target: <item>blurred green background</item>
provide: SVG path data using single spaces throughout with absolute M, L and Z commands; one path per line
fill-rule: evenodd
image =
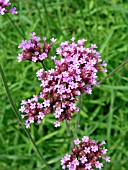
M 40 84 L 35 75 L 36 71 L 41 68 L 41 65 L 26 61 L 18 63 L 16 56 L 21 52 L 17 47 L 23 39 L 16 29 L 14 23 L 16 24 L 22 34 L 28 39 L 31 32 L 36 32 L 38 36 L 42 37 L 46 36 L 48 40 L 53 37 L 57 39 L 51 51 L 51 55 L 55 55 L 55 49 L 59 44 L 62 41 L 70 40 L 71 37 L 76 37 L 76 40 L 84 38 L 88 40 L 87 47 L 92 43 L 96 43 L 103 60 L 107 62 L 108 73 L 101 73 L 98 79 L 101 80 L 103 78 L 115 68 L 123 62 L 128 59 L 128 0 L 51 0 L 16 0 L 10 2 L 17 7 L 18 13 L 17 15 L 8 14 L 0 17 L 0 62 L 2 65 L 12 95 L 17 107 L 19 109 L 21 100 L 30 98 L 34 94 L 38 95 L 40 91 L 39 84 Z M 83 95 L 81 102 L 81 109 L 80 128 L 78 134 L 79 138 L 85 135 L 89 135 L 90 138 L 100 141 L 105 140 L 107 144 L 108 154 L 111 158 L 111 162 L 106 164 L 103 169 L 106 170 L 128 170 L 128 84 L 128 65 L 126 65 L 114 74 L 99 86 L 94 88 L 92 95 Z M 45 170 L 46 168 L 41 164 L 40 160 L 31 143 L 18 122 L 11 107 L 1 78 L 0 80 L 0 153 L 0 170 Z M 56 129 L 53 124 L 55 120 L 53 115 L 47 115 L 40 125 L 35 124 L 31 126 L 30 131 L 39 149 L 44 157 L 51 166 L 53 170 L 61 170 L 60 160 L 66 153 L 70 153 L 70 140 L 66 132 L 64 122 L 61 123 L 61 127 Z M 71 127 L 75 124 L 76 118 L 76 113 L 75 113 L 71 123 L 70 121 Z M 48 68 L 53 67 L 52 63 L 47 59 L 46 64 Z

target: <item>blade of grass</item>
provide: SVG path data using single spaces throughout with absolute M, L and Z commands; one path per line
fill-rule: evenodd
M 38 3 L 38 1 L 34 2 L 36 3 L 36 8 L 38 12 L 38 17 L 39 15 L 41 26 L 42 24 L 41 28 L 43 27 L 43 21 L 40 10 Z M 45 36 L 45 32 L 43 32 L 43 30 L 46 31 L 44 30 L 46 29 L 41 29 L 41 33 L 42 32 Z
M 45 12 L 46 20 L 48 29 L 49 29 L 50 35 L 51 37 L 51 29 L 49 20 L 48 15 L 48 13 L 45 2 L 46 1 L 42 0 L 43 7 Z

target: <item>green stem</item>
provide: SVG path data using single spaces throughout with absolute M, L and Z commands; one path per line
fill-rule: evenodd
M 81 103 L 82 97 L 82 95 L 80 95 L 79 98 L 79 111 L 78 111 L 76 119 L 75 132 L 76 138 L 77 136 L 78 131 L 80 124 L 79 126 L 80 122 L 80 113 L 81 105 L 82 101 Z
M 65 124 L 67 132 L 67 134 L 70 138 L 70 148 L 72 148 L 74 144 L 73 143 L 73 138 L 74 140 L 73 135 L 70 129 L 70 125 L 69 125 L 67 120 L 65 120 Z
M 29 138 L 33 145 L 37 153 L 41 160 L 42 164 L 43 164 L 45 165 L 47 170 L 51 170 L 51 168 L 47 163 L 41 154 L 35 143 L 35 142 L 32 137 L 30 133 L 25 127 L 23 122 L 19 114 L 18 115 L 18 111 L 13 100 L 8 86 L 7 83 L 3 70 L 0 64 L 0 71 L 2 78 L 5 89 L 9 100 L 13 110 L 17 118 L 23 129 Z
M 44 61 L 41 61 L 41 63 L 45 71 L 47 71 L 47 69 L 44 63 Z
M 65 124 L 67 132 L 67 135 L 71 137 L 72 136 L 69 124 L 68 124 L 67 120 L 65 120 Z
M 128 60 L 125 61 L 120 65 L 116 68 L 110 73 L 99 82 L 100 85 L 102 82 L 103 82 L 112 75 L 126 64 L 128 64 Z
M 25 37 L 21 32 L 15 23 L 8 14 L 6 14 L 8 18 L 14 27 L 16 29 L 23 39 L 25 39 Z

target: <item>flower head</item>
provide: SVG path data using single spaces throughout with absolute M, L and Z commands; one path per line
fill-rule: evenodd
M 75 145 L 77 143 L 77 146 L 74 146 L 72 149 L 71 147 L 72 155 L 66 154 L 61 160 L 62 169 L 66 169 L 73 170 L 71 169 L 78 170 L 92 170 L 96 168 L 98 169 L 102 169 L 103 165 L 103 163 L 99 162 L 99 158 L 102 159 L 106 160 L 106 162 L 110 162 L 110 157 L 106 156 L 105 158 L 102 151 L 103 149 L 101 147 L 102 145 L 97 143 L 96 141 L 92 140 L 91 141 L 88 136 L 88 139 L 83 141 L 83 138 L 87 138 L 87 136 L 86 136 L 82 138 L 82 141 L 79 142 L 76 142 L 80 140 L 78 139 L 74 140 Z M 90 148 L 90 151 L 91 152 L 85 152 L 86 148 Z M 98 148 L 94 150 L 92 149 L 91 148 L 94 148 L 92 147 L 96 148 Z
M 21 108 L 19 109 L 23 114 L 21 115 L 23 119 L 25 117 L 27 118 L 25 122 L 26 127 L 29 128 L 31 123 L 34 123 L 36 120 L 39 124 L 40 123 L 42 119 L 43 119 L 45 114 L 44 112 L 42 103 L 39 103 L 38 98 L 39 100 L 39 97 L 35 95 L 33 95 L 33 98 L 29 99 L 27 100 L 29 101 L 23 100 L 22 99 Z
M 37 37 L 35 32 L 34 32 L 29 35 L 31 36 L 30 40 L 22 40 L 22 43 L 17 47 L 20 48 L 23 50 L 21 55 L 20 53 L 18 56 L 18 58 L 17 56 L 19 62 L 23 60 L 29 60 L 35 62 L 42 61 L 49 56 L 48 55 L 48 54 L 52 46 L 55 41 L 55 39 L 53 38 L 51 39 L 51 43 L 49 44 L 46 43 L 46 38 L 43 38 L 44 42 L 44 46 L 42 48 L 41 42 L 40 44 L 41 38 L 39 37 Z

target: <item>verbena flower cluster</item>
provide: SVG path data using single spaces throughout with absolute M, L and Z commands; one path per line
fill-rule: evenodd
M 77 145 L 72 148 L 71 147 L 72 155 L 66 154 L 61 160 L 62 169 L 77 170 L 94 170 L 95 168 L 100 169 L 104 168 L 103 167 L 103 162 L 102 164 L 99 160 L 103 159 L 107 162 L 110 162 L 110 157 L 106 156 L 103 155 L 107 153 L 107 150 L 104 146 L 102 149 L 102 145 L 105 144 L 105 141 L 99 144 L 94 140 L 90 140 L 88 136 L 84 136 L 81 141 L 78 139 L 74 140 L 74 144 Z
M 75 42 L 73 37 L 70 44 L 68 41 L 62 42 L 56 50 L 56 56 L 51 57 L 55 64 L 55 68 L 47 71 L 42 68 L 37 73 L 38 80 L 42 82 L 40 86 L 42 90 L 37 99 L 43 99 L 43 103 L 40 103 L 42 107 L 38 109 L 38 101 L 33 103 L 33 98 L 25 102 L 23 102 L 20 110 L 25 114 L 21 117 L 29 117 L 26 121 L 26 126 L 29 127 L 29 124 L 35 122 L 33 121 L 38 121 L 40 124 L 40 114 L 44 116 L 44 115 L 53 113 L 57 121 L 54 123 L 56 127 L 60 126 L 60 122 L 64 120 L 71 120 L 74 112 L 78 112 L 80 110 L 76 106 L 76 101 L 78 100 L 78 96 L 82 93 L 91 94 L 92 92 L 92 87 L 98 85 L 97 79 L 97 72 L 106 72 L 106 62 L 102 61 L 99 53 L 95 49 L 97 48 L 95 44 L 93 44 L 88 48 L 84 48 L 85 39 L 79 40 Z M 48 56 L 49 51 L 55 39 L 51 38 L 51 44 L 46 44 L 46 37 L 44 40 L 44 48 L 39 44 L 40 38 L 35 36 L 35 33 L 32 33 L 31 36 L 32 38 L 28 41 L 24 40 L 18 47 L 23 49 L 23 53 L 18 56 L 18 61 L 25 60 L 30 60 L 34 62 L 38 61 L 43 60 Z M 61 59 L 57 60 L 57 56 L 61 57 Z M 46 57 L 42 57 L 44 54 Z M 33 106 L 34 103 L 34 108 Z
M 10 1 L 8 0 L 0 0 L 0 14 L 3 15 L 6 13 L 12 13 L 13 15 L 19 13 L 16 11 L 16 7 L 12 7 L 12 8 L 8 10 L 7 7 L 11 5 Z
M 19 54 L 18 57 L 17 56 L 19 62 L 21 62 L 23 60 L 30 60 L 34 62 L 38 62 L 38 61 L 42 62 L 44 59 L 48 57 L 48 54 L 53 44 L 56 40 L 53 38 L 51 38 L 51 43 L 49 44 L 46 43 L 46 37 L 43 38 L 44 42 L 44 44 L 43 49 L 41 44 L 40 41 L 41 41 L 40 37 L 37 37 L 35 32 L 34 32 L 30 34 L 31 38 L 31 39 L 27 41 L 28 40 L 23 40 L 21 44 L 17 47 L 20 48 L 23 50 L 22 54 Z

